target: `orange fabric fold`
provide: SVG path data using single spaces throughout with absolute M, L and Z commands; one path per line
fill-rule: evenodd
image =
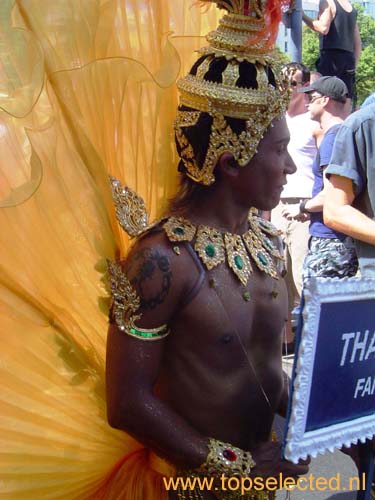
M 173 142 L 173 122 L 177 97 L 175 81 L 194 59 L 193 50 L 205 43 L 201 35 L 217 24 L 217 11 L 211 8 L 204 16 L 198 8 L 191 8 L 191 0 L 20 0 L 2 0 L 0 10 L 0 335 L 2 349 L 0 368 L 0 461 L 1 477 L 0 500 L 58 499 L 65 500 L 96 498 L 97 491 L 106 492 L 104 498 L 155 499 L 163 496 L 161 475 L 149 467 L 147 450 L 128 434 L 110 428 L 106 420 L 104 379 L 108 302 L 106 259 L 126 254 L 129 239 L 118 228 L 107 175 L 114 175 L 142 195 L 153 219 L 158 216 L 175 189 L 177 160 Z

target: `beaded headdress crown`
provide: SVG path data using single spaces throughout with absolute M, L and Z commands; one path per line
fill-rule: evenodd
M 283 114 L 287 109 L 289 98 L 288 86 L 275 71 L 276 60 L 273 48 L 280 19 L 282 2 L 277 0 L 201 0 L 201 4 L 214 3 L 227 12 L 220 21 L 217 29 L 206 36 L 209 45 L 198 51 L 199 58 L 192 68 L 189 74 L 178 81 L 177 86 L 180 93 L 180 104 L 175 124 L 176 145 L 181 159 L 179 168 L 196 182 L 206 185 L 212 184 L 215 180 L 214 169 L 220 156 L 225 152 L 230 152 L 240 166 L 246 166 L 256 152 L 260 140 L 274 118 Z M 202 123 L 210 128 L 206 153 L 200 156 L 195 149 L 193 136 L 197 137 L 197 132 L 191 131 Z

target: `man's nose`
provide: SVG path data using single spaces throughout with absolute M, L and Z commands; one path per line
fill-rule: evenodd
M 297 169 L 295 164 L 289 153 L 287 154 L 286 167 L 286 173 L 290 175 L 291 174 L 295 173 Z

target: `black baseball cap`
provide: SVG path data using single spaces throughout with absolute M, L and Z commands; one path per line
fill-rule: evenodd
M 318 92 L 324 96 L 330 97 L 334 100 L 345 103 L 346 99 L 348 95 L 348 89 L 346 85 L 342 80 L 335 76 L 323 76 L 315 81 L 309 86 L 298 89 L 298 92 L 307 93 L 314 91 Z

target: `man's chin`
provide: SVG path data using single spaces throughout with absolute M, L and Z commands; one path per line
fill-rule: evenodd
M 268 200 L 264 203 L 260 205 L 262 206 L 256 207 L 260 210 L 265 211 L 270 211 L 277 207 L 280 201 L 280 197 L 277 197 L 277 199 L 273 198 Z

